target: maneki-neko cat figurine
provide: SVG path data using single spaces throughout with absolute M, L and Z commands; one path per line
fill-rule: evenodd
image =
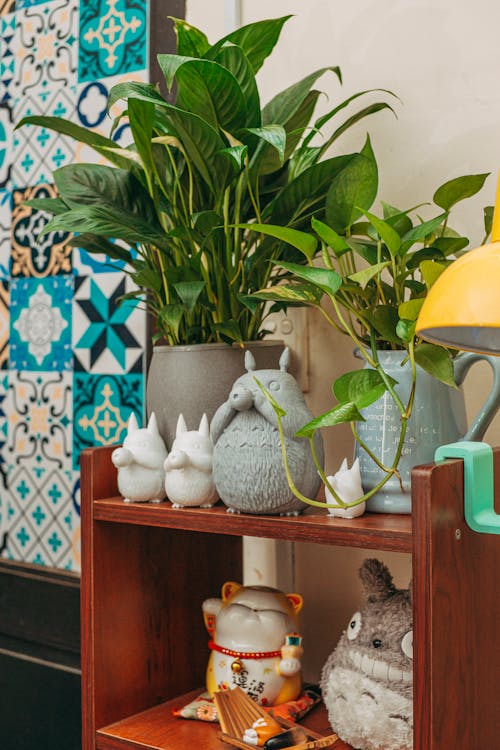
M 302 639 L 298 631 L 298 616 L 303 604 L 302 596 L 294 593 L 288 594 L 273 588 L 261 586 L 243 586 L 234 582 L 226 582 L 222 588 L 222 598 L 206 599 L 202 606 L 205 624 L 210 636 L 209 647 L 211 651 L 207 671 L 207 689 L 212 696 L 217 690 L 229 689 L 239 686 L 260 705 L 271 706 L 297 699 L 301 692 L 302 684 L 301 665 Z

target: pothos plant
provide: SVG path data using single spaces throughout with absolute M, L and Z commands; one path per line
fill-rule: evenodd
M 428 291 L 445 268 L 467 249 L 469 240 L 452 229 L 449 222 L 451 210 L 457 203 L 480 192 L 488 174 L 460 176 L 443 184 L 434 192 L 431 218 L 424 219 L 419 212 L 425 208 L 429 212 L 429 204 L 422 204 L 408 210 L 401 210 L 381 201 L 382 217 L 356 205 L 356 190 L 351 191 L 351 210 L 343 213 L 327 209 L 325 221 L 312 218 L 312 232 L 287 238 L 299 250 L 306 237 L 317 245 L 321 253 L 322 268 L 312 262 L 314 253 L 310 252 L 307 266 L 286 262 L 277 263 L 284 273 L 282 284 L 271 289 L 262 289 L 256 295 L 259 299 L 271 301 L 283 300 L 316 308 L 334 329 L 350 337 L 367 365 L 365 369 L 346 372 L 333 383 L 333 392 L 338 404 L 300 429 L 297 435 L 309 439 L 318 471 L 340 507 L 349 507 L 369 499 L 393 476 L 399 477 L 398 466 L 414 401 L 418 366 L 450 387 L 456 388 L 452 361 L 457 351 L 422 341 L 415 333 L 416 321 Z M 314 439 L 315 430 L 349 422 L 355 439 L 383 473 L 378 484 L 355 502 L 346 504 L 338 497 L 315 456 Z M 361 438 L 355 424 L 363 419 L 361 411 L 386 394 L 390 394 L 400 415 L 401 428 L 392 463 L 385 466 Z M 410 395 L 404 403 L 396 390 L 397 382 L 385 372 L 379 357 L 380 350 L 400 350 L 404 352 L 403 364 L 409 363 L 412 375 Z M 328 505 L 305 497 L 295 488 L 290 474 L 282 434 L 282 447 L 289 484 L 298 498 L 307 503 L 324 507 Z M 491 231 L 492 206 L 484 209 L 485 243 Z M 277 415 L 281 433 L 281 417 L 285 415 L 279 404 L 267 393 Z M 270 228 L 259 227 L 260 232 L 274 231 Z
M 273 308 L 250 294 L 278 283 L 284 270 L 275 264 L 289 262 L 299 265 L 309 258 L 271 228 L 266 236 L 240 225 L 251 222 L 296 231 L 308 228 L 312 217 L 323 219 L 326 205 L 342 206 L 341 186 L 347 179 L 368 186 L 368 193 L 359 195 L 360 206 L 368 207 L 376 190 L 376 166 L 368 143 L 359 153 L 341 154 L 334 152 L 339 137 L 366 117 L 391 106 L 386 101 L 370 102 L 358 110 L 355 101 L 371 92 L 361 91 L 327 109 L 321 116 L 315 114 L 320 92 L 314 85 L 326 73 L 342 81 L 338 66 L 320 68 L 276 95 L 263 107 L 255 77 L 277 42 L 288 16 L 249 24 L 211 44 L 203 32 L 180 19 L 172 19 L 177 37 L 177 53 L 157 55 L 168 96 L 163 96 L 156 85 L 135 82 L 121 83 L 111 89 L 107 108 L 122 102 L 122 110 L 113 121 L 109 138 L 60 117 L 26 116 L 16 127 L 33 125 L 54 130 L 88 145 L 112 164 L 71 164 L 56 170 L 53 177 L 60 197 L 29 202 L 32 207 L 54 214 L 44 231 L 76 232 L 71 244 L 122 262 L 137 288 L 127 296 L 142 298 L 156 322 L 157 336 L 170 344 L 247 341 L 265 336 L 264 319 Z M 132 142 L 120 147 L 111 136 L 124 124 L 129 123 Z M 279 298 L 274 307 L 285 308 L 288 300 Z M 306 238 L 302 251 L 312 246 L 310 238 Z

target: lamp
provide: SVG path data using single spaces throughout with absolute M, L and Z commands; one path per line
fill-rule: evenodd
M 416 327 L 416 334 L 430 341 L 445 346 L 490 354 L 500 355 L 500 175 L 499 177 L 490 243 L 468 252 L 449 266 L 439 277 L 430 290 L 421 310 Z M 476 532 L 500 534 L 500 516 L 494 510 L 493 456 L 491 447 L 485 443 L 462 441 L 450 445 L 440 446 L 435 452 L 435 460 L 440 461 L 450 458 L 462 458 L 464 462 L 464 513 L 467 524 Z
M 490 243 L 468 252 L 449 266 L 439 277 L 430 290 L 420 312 L 416 327 L 416 334 L 434 343 L 455 348 L 491 354 L 500 355 L 500 176 L 499 178 Z

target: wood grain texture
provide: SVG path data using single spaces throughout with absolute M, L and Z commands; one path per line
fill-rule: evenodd
M 382 514 L 366 514 L 360 518 L 349 520 L 329 516 L 325 510 L 307 509 L 305 513 L 297 517 L 263 516 L 227 513 L 225 505 L 219 504 L 209 509 L 195 508 L 174 509 L 169 502 L 158 504 L 125 504 L 119 496 L 97 502 L 94 509 L 96 519 L 114 522 L 145 525 L 238 535 L 246 535 L 279 539 L 404 552 L 412 552 L 411 516 Z
M 419 750 L 446 750 L 450 748 L 477 750 L 500 747 L 500 713 L 498 709 L 498 684 L 500 677 L 500 643 L 498 627 L 500 620 L 500 599 L 498 592 L 500 569 L 500 537 L 475 533 L 465 524 L 463 508 L 463 461 L 454 459 L 443 464 L 420 467 L 413 472 L 413 530 L 414 543 L 413 566 L 414 620 L 414 689 L 415 747 Z M 495 473 L 500 476 L 500 453 L 495 451 Z M 498 481 L 496 491 L 498 508 Z

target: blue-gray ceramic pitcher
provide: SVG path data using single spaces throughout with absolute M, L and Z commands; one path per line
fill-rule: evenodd
M 412 414 L 409 421 L 399 465 L 403 490 L 397 477 L 393 476 L 367 503 L 367 509 L 373 512 L 394 513 L 411 513 L 411 470 L 415 465 L 433 462 L 435 449 L 440 445 L 462 440 L 481 440 L 500 404 L 500 358 L 473 353 L 462 353 L 454 359 L 455 381 L 460 386 L 472 365 L 479 360 L 487 360 L 493 371 L 493 385 L 484 405 L 468 429 L 462 388 L 454 389 L 437 380 L 417 366 L 416 391 Z M 400 435 L 400 413 L 390 394 L 386 394 L 361 412 L 366 421 L 356 423 L 360 437 L 385 466 L 391 467 Z M 408 401 L 412 381 L 410 364 L 400 365 L 407 356 L 406 351 L 380 351 L 379 357 L 380 362 L 386 372 L 399 383 L 394 387 L 404 403 Z M 363 449 L 356 442 L 355 455 L 359 456 L 362 482 L 365 493 L 373 488 L 385 475 Z

